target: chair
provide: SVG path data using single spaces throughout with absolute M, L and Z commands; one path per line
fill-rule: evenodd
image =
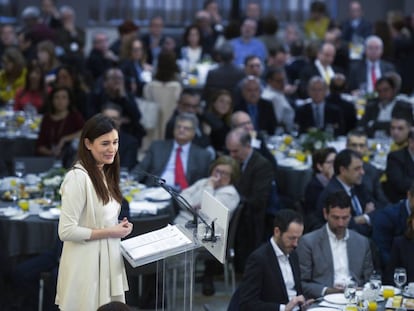
M 235 248 L 235 242 L 237 234 L 237 228 L 240 220 L 244 205 L 241 202 L 234 212 L 230 222 L 229 227 L 227 243 L 227 248 L 226 259 L 224 265 L 224 273 L 226 288 L 228 288 L 229 280 L 229 274 L 231 274 L 232 293 L 234 293 L 236 288 L 236 273 L 235 269 L 234 260 L 236 255 Z
M 31 157 L 15 157 L 13 161 L 13 169 L 14 167 L 16 162 L 23 162 L 25 165 L 25 174 L 36 174 L 40 173 L 45 172 L 52 168 L 57 160 L 53 157 L 29 156 Z

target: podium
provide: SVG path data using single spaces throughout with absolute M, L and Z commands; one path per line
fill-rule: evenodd
M 195 276 L 195 265 L 196 249 L 204 247 L 223 264 L 225 259 L 229 219 L 230 215 L 228 209 L 208 193 L 204 191 L 202 203 L 202 222 L 192 229 L 179 225 L 168 225 L 163 228 L 121 241 L 121 251 L 124 257 L 133 268 L 139 267 L 151 263 L 156 263 L 157 286 L 156 301 L 157 310 L 193 310 L 193 299 Z

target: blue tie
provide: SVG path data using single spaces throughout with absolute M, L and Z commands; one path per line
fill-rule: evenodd
M 252 120 L 255 130 L 259 130 L 258 125 L 258 119 L 257 121 L 258 114 L 258 110 L 257 105 L 251 104 L 247 104 L 247 109 L 250 116 Z
M 363 214 L 361 206 L 357 196 L 354 191 L 354 189 L 351 189 L 351 199 L 353 207 L 354 213 L 355 211 L 356 216 L 362 215 Z

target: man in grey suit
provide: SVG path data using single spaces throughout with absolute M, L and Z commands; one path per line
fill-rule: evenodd
M 176 161 L 178 152 L 181 159 L 186 181 L 189 186 L 200 179 L 208 176 L 208 169 L 211 161 L 211 157 L 210 153 L 191 143 L 195 135 L 195 130 L 198 126 L 198 120 L 194 114 L 184 113 L 178 115 L 175 121 L 174 132 L 174 140 L 164 140 L 156 141 L 152 143 L 143 160 L 132 170 L 131 174 L 138 177 L 140 181 L 150 185 L 155 182 L 149 178 L 147 173 L 160 177 L 166 181 L 166 184 L 177 188 L 177 190 L 183 190 L 176 183 Z M 181 147 L 181 152 L 179 152 L 177 147 Z
M 303 292 L 304 296 L 310 298 L 315 298 L 329 294 L 343 292 L 345 284 L 352 279 L 361 287 L 368 280 L 373 270 L 373 263 L 368 239 L 352 230 L 346 229 L 351 218 L 351 199 L 345 191 L 338 191 L 330 194 L 327 198 L 323 212 L 327 222 L 326 225 L 317 230 L 304 235 L 299 242 L 297 249 L 300 267 Z

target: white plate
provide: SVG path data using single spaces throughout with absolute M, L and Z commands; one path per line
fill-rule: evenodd
M 348 302 L 343 293 L 337 293 L 333 294 L 329 294 L 324 296 L 323 299 L 328 302 L 330 303 L 344 305 L 348 303 Z
M 23 211 L 19 209 L 11 207 L 6 207 L 8 208 L 1 208 L 0 211 L 0 215 L 2 216 L 9 217 L 13 217 L 23 213 Z
M 408 291 L 403 291 L 403 293 L 402 293 L 404 297 L 413 298 L 414 298 L 414 294 L 410 293 L 406 292 Z
M 315 308 L 310 308 L 306 310 L 319 311 L 338 311 L 338 309 L 337 308 L 325 307 L 313 307 Z
M 58 220 L 60 216 L 61 215 L 55 214 L 53 213 L 48 210 L 49 211 L 46 211 L 39 213 L 39 217 L 43 219 L 52 220 Z

